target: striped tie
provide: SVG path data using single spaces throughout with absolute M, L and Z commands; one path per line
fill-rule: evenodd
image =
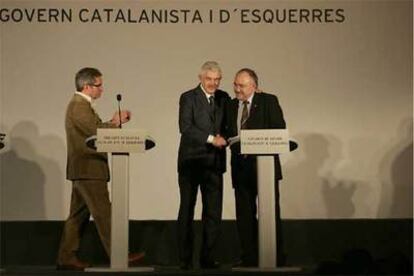
M 248 112 L 248 106 L 249 102 L 248 101 L 244 101 L 243 103 L 243 107 L 241 119 L 241 129 L 246 129 L 247 127 L 247 120 L 249 115 Z

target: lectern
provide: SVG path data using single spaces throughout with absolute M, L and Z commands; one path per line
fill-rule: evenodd
M 288 130 L 284 129 L 259 129 L 251 130 L 243 129 L 240 136 L 241 154 L 251 154 L 257 156 L 257 174 L 258 196 L 258 215 L 259 255 L 259 268 L 237 268 L 232 270 L 255 271 L 300 271 L 300 268 L 292 267 L 280 267 L 277 263 L 277 240 L 278 230 L 276 226 L 275 197 L 274 155 L 286 153 L 296 148 L 297 144 L 293 142 L 289 141 Z
M 88 138 L 85 142 L 90 147 L 94 147 L 95 143 L 97 152 L 107 152 L 112 154 L 111 163 L 112 171 L 112 175 L 111 230 L 111 245 L 110 268 L 89 268 L 85 271 L 114 272 L 121 272 L 128 271 L 145 272 L 155 270 L 151 267 L 128 267 L 129 207 L 129 153 L 142 153 L 156 145 L 151 139 L 150 139 L 145 130 L 123 129 L 98 129 L 97 136 Z

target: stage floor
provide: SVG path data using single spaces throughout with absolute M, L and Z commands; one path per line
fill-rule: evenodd
M 206 269 L 196 269 L 185 271 L 173 266 L 154 266 L 154 271 L 150 272 L 139 272 L 135 271 L 121 272 L 87 272 L 65 271 L 57 271 L 54 266 L 9 266 L 1 269 L 0 275 L 18 275 L 22 276 L 27 275 L 65 275 L 69 276 L 76 275 L 106 275 L 110 276 L 115 275 L 140 275 L 144 276 L 167 275 L 207 275 L 205 276 L 212 275 L 256 275 L 261 276 L 276 275 L 280 276 L 295 275 L 312 275 L 312 269 L 306 268 L 281 268 L 276 271 L 262 271 L 247 269 L 244 271 L 233 271 L 231 267 L 224 266 L 219 269 L 214 269 L 210 270 Z

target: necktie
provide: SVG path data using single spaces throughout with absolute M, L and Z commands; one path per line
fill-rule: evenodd
M 209 98 L 209 102 L 210 108 L 214 108 L 214 96 L 210 96 Z
M 247 120 L 249 115 L 248 112 L 248 106 L 249 102 L 248 101 L 244 101 L 243 103 L 243 107 L 241 119 L 241 129 L 245 129 L 247 126 Z
M 208 96 L 208 102 L 210 106 L 210 116 L 213 121 L 213 122 L 217 119 L 215 118 L 214 105 L 214 96 L 210 96 L 209 98 Z
M 215 119 L 215 111 L 214 113 L 215 109 L 214 111 L 215 107 L 214 96 L 210 96 L 209 99 L 210 113 L 214 121 Z

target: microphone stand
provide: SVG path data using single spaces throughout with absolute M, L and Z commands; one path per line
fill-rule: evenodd
M 119 121 L 119 127 L 121 130 L 122 126 L 121 115 L 120 103 L 122 98 L 121 94 L 118 94 L 117 97 L 118 105 Z

